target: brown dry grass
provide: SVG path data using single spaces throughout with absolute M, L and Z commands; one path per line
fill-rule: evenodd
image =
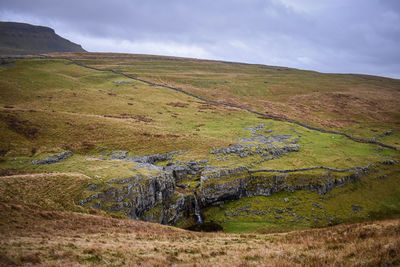
M 104 117 L 109 118 L 126 119 L 133 119 L 137 121 L 138 122 L 145 122 L 150 123 L 148 122 L 153 122 L 153 119 L 147 117 L 143 115 L 134 115 L 123 113 L 124 114 L 116 115 L 104 115 Z
M 166 104 L 173 107 L 179 107 L 184 108 L 188 106 L 188 104 L 180 102 L 171 102 Z
M 45 211 L 20 205 L 0 203 L 0 214 L 2 218 L 0 226 L 0 263 L 4 265 L 18 264 L 23 265 L 40 264 L 45 266 L 54 265 L 118 265 L 169 266 L 173 265 L 194 266 L 339 266 L 347 265 L 360 266 L 396 265 L 400 264 L 400 219 L 337 226 L 328 228 L 277 234 L 245 234 L 197 233 L 145 222 L 126 219 L 117 219 L 98 214 L 86 214 L 62 211 Z
M 0 112 L 0 121 L 1 121 L 5 122 L 8 126 L 10 128 L 16 132 L 24 136 L 29 139 L 33 139 L 36 138 L 40 131 L 40 130 L 37 126 L 33 124 L 28 120 L 22 120 L 16 116 L 11 114 L 1 114 Z

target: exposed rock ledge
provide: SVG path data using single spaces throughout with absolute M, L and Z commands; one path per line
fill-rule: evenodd
M 192 160 L 185 162 L 174 160 L 174 156 L 184 153 L 186 151 L 174 151 L 169 153 L 130 157 L 127 156 L 127 151 L 117 151 L 111 154 L 111 158 L 135 162 L 137 170 L 144 169 L 153 174 L 139 174 L 134 177 L 121 179 L 117 178 L 88 186 L 89 196 L 78 203 L 85 206 L 124 214 L 132 218 L 168 224 L 174 224 L 181 218 L 193 216 L 201 223 L 200 209 L 225 202 L 239 199 L 246 196 L 268 196 L 281 191 L 310 190 L 324 195 L 336 186 L 355 181 L 369 170 L 371 166 L 363 167 L 353 167 L 346 169 L 336 169 L 323 166 L 286 170 L 267 169 L 263 170 L 250 170 L 253 166 L 265 161 L 282 157 L 290 153 L 297 152 L 300 148 L 297 142 L 301 136 L 283 135 L 273 135 L 271 129 L 265 129 L 267 125 L 263 124 L 249 129 L 252 137 L 236 139 L 240 143 L 221 148 L 214 148 L 210 153 L 210 159 L 221 161 L 231 158 L 245 158 L 246 166 L 224 167 L 213 166 L 208 160 L 196 161 Z M 180 184 L 185 181 L 190 181 L 192 185 Z M 164 166 L 155 164 L 159 162 L 167 162 Z M 193 181 L 197 181 L 197 185 L 193 189 Z
M 173 224 L 183 217 L 194 216 L 195 208 L 195 195 L 176 193 L 176 181 L 177 177 L 170 168 L 166 167 L 158 176 L 145 176 L 139 175 L 131 178 L 110 180 L 105 186 L 92 185 L 87 188 L 95 192 L 89 197 L 79 202 L 79 204 L 108 211 L 122 213 L 133 219 L 139 219 L 167 224 Z M 203 169 L 200 173 L 201 180 L 196 190 L 197 199 L 199 209 L 225 202 L 239 199 L 246 196 L 268 196 L 281 191 L 309 190 L 321 194 L 325 194 L 337 186 L 341 186 L 348 182 L 356 181 L 369 170 L 370 166 L 362 168 L 352 168 L 345 170 L 351 173 L 345 176 L 336 176 L 335 172 L 345 171 L 338 169 L 332 169 L 323 174 L 302 173 L 301 178 L 292 173 L 283 173 L 279 170 L 273 170 L 277 173 L 265 172 L 257 174 L 246 167 L 240 167 L 232 169 L 212 169 L 212 171 Z M 306 168 L 313 170 L 322 167 Z

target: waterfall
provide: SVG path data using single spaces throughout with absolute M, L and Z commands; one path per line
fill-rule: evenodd
M 197 193 L 195 188 L 194 193 L 194 198 L 195 212 L 196 224 L 202 224 L 203 222 L 200 211 L 199 204 L 198 206 Z

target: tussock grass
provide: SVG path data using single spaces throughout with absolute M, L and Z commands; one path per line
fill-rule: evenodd
M 377 265 L 398 265 L 400 261 L 400 223 L 398 219 L 338 226 L 327 228 L 276 234 L 248 234 L 196 233 L 139 221 L 69 212 L 53 211 L 44 212 L 23 206 L 0 203 L 0 212 L 2 216 L 7 215 L 13 220 L 13 224 L 0 226 L 0 260 L 2 264 L 11 264 L 28 265 L 32 264 L 51 265 L 138 265 L 151 266 L 155 265 L 214 266 L 257 266 L 261 265 L 276 266 Z
M 86 185 L 90 178 L 84 175 L 76 173 L 44 173 L 40 174 L 33 174 L 4 176 L 0 178 L 0 202 L 15 205 L 20 205 L 47 210 L 67 210 L 82 211 L 81 207 L 76 205 L 75 201 L 79 200 L 82 196 L 83 189 Z

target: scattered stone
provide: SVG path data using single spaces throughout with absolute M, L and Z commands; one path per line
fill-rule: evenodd
M 388 136 L 392 134 L 393 132 L 394 131 L 390 130 L 388 131 L 383 134 L 384 136 Z
M 323 207 L 319 204 L 315 202 L 311 204 L 313 205 L 313 206 L 320 209 L 323 209 Z
M 117 159 L 135 162 L 142 163 L 154 164 L 158 162 L 170 160 L 176 155 L 178 155 L 182 154 L 188 150 L 183 150 L 181 151 L 173 151 L 168 153 L 160 154 L 147 155 L 143 156 L 127 157 L 127 151 L 115 151 L 111 154 L 112 158 L 113 159 Z
M 41 161 L 36 160 L 32 161 L 32 164 L 37 165 L 46 165 L 56 163 L 60 161 L 68 158 L 73 156 L 73 152 L 69 151 L 67 151 L 63 152 L 59 153 L 61 154 L 53 155 Z
M 329 221 L 333 221 L 335 219 L 332 217 L 326 216 L 326 219 Z
M 361 206 L 356 205 L 352 204 L 352 209 L 354 213 L 358 213 L 359 211 L 363 210 L 363 207 Z
M 284 198 L 284 202 L 287 203 L 289 202 L 289 198 Z
M 111 154 L 111 158 L 114 159 L 125 159 L 127 156 L 128 151 L 120 150 L 115 150 L 117 151 L 113 151 Z
M 292 137 L 292 135 L 271 135 L 269 136 L 259 136 L 248 138 L 240 138 L 236 139 L 236 142 L 243 142 L 247 143 L 252 142 L 256 142 L 260 144 L 264 144 L 279 143 L 285 142 L 291 139 Z
M 113 81 L 113 84 L 117 86 L 129 84 L 134 84 L 134 82 L 132 81 Z
M 394 160 L 387 160 L 382 162 L 381 163 L 381 164 L 386 165 L 394 165 L 395 164 Z

